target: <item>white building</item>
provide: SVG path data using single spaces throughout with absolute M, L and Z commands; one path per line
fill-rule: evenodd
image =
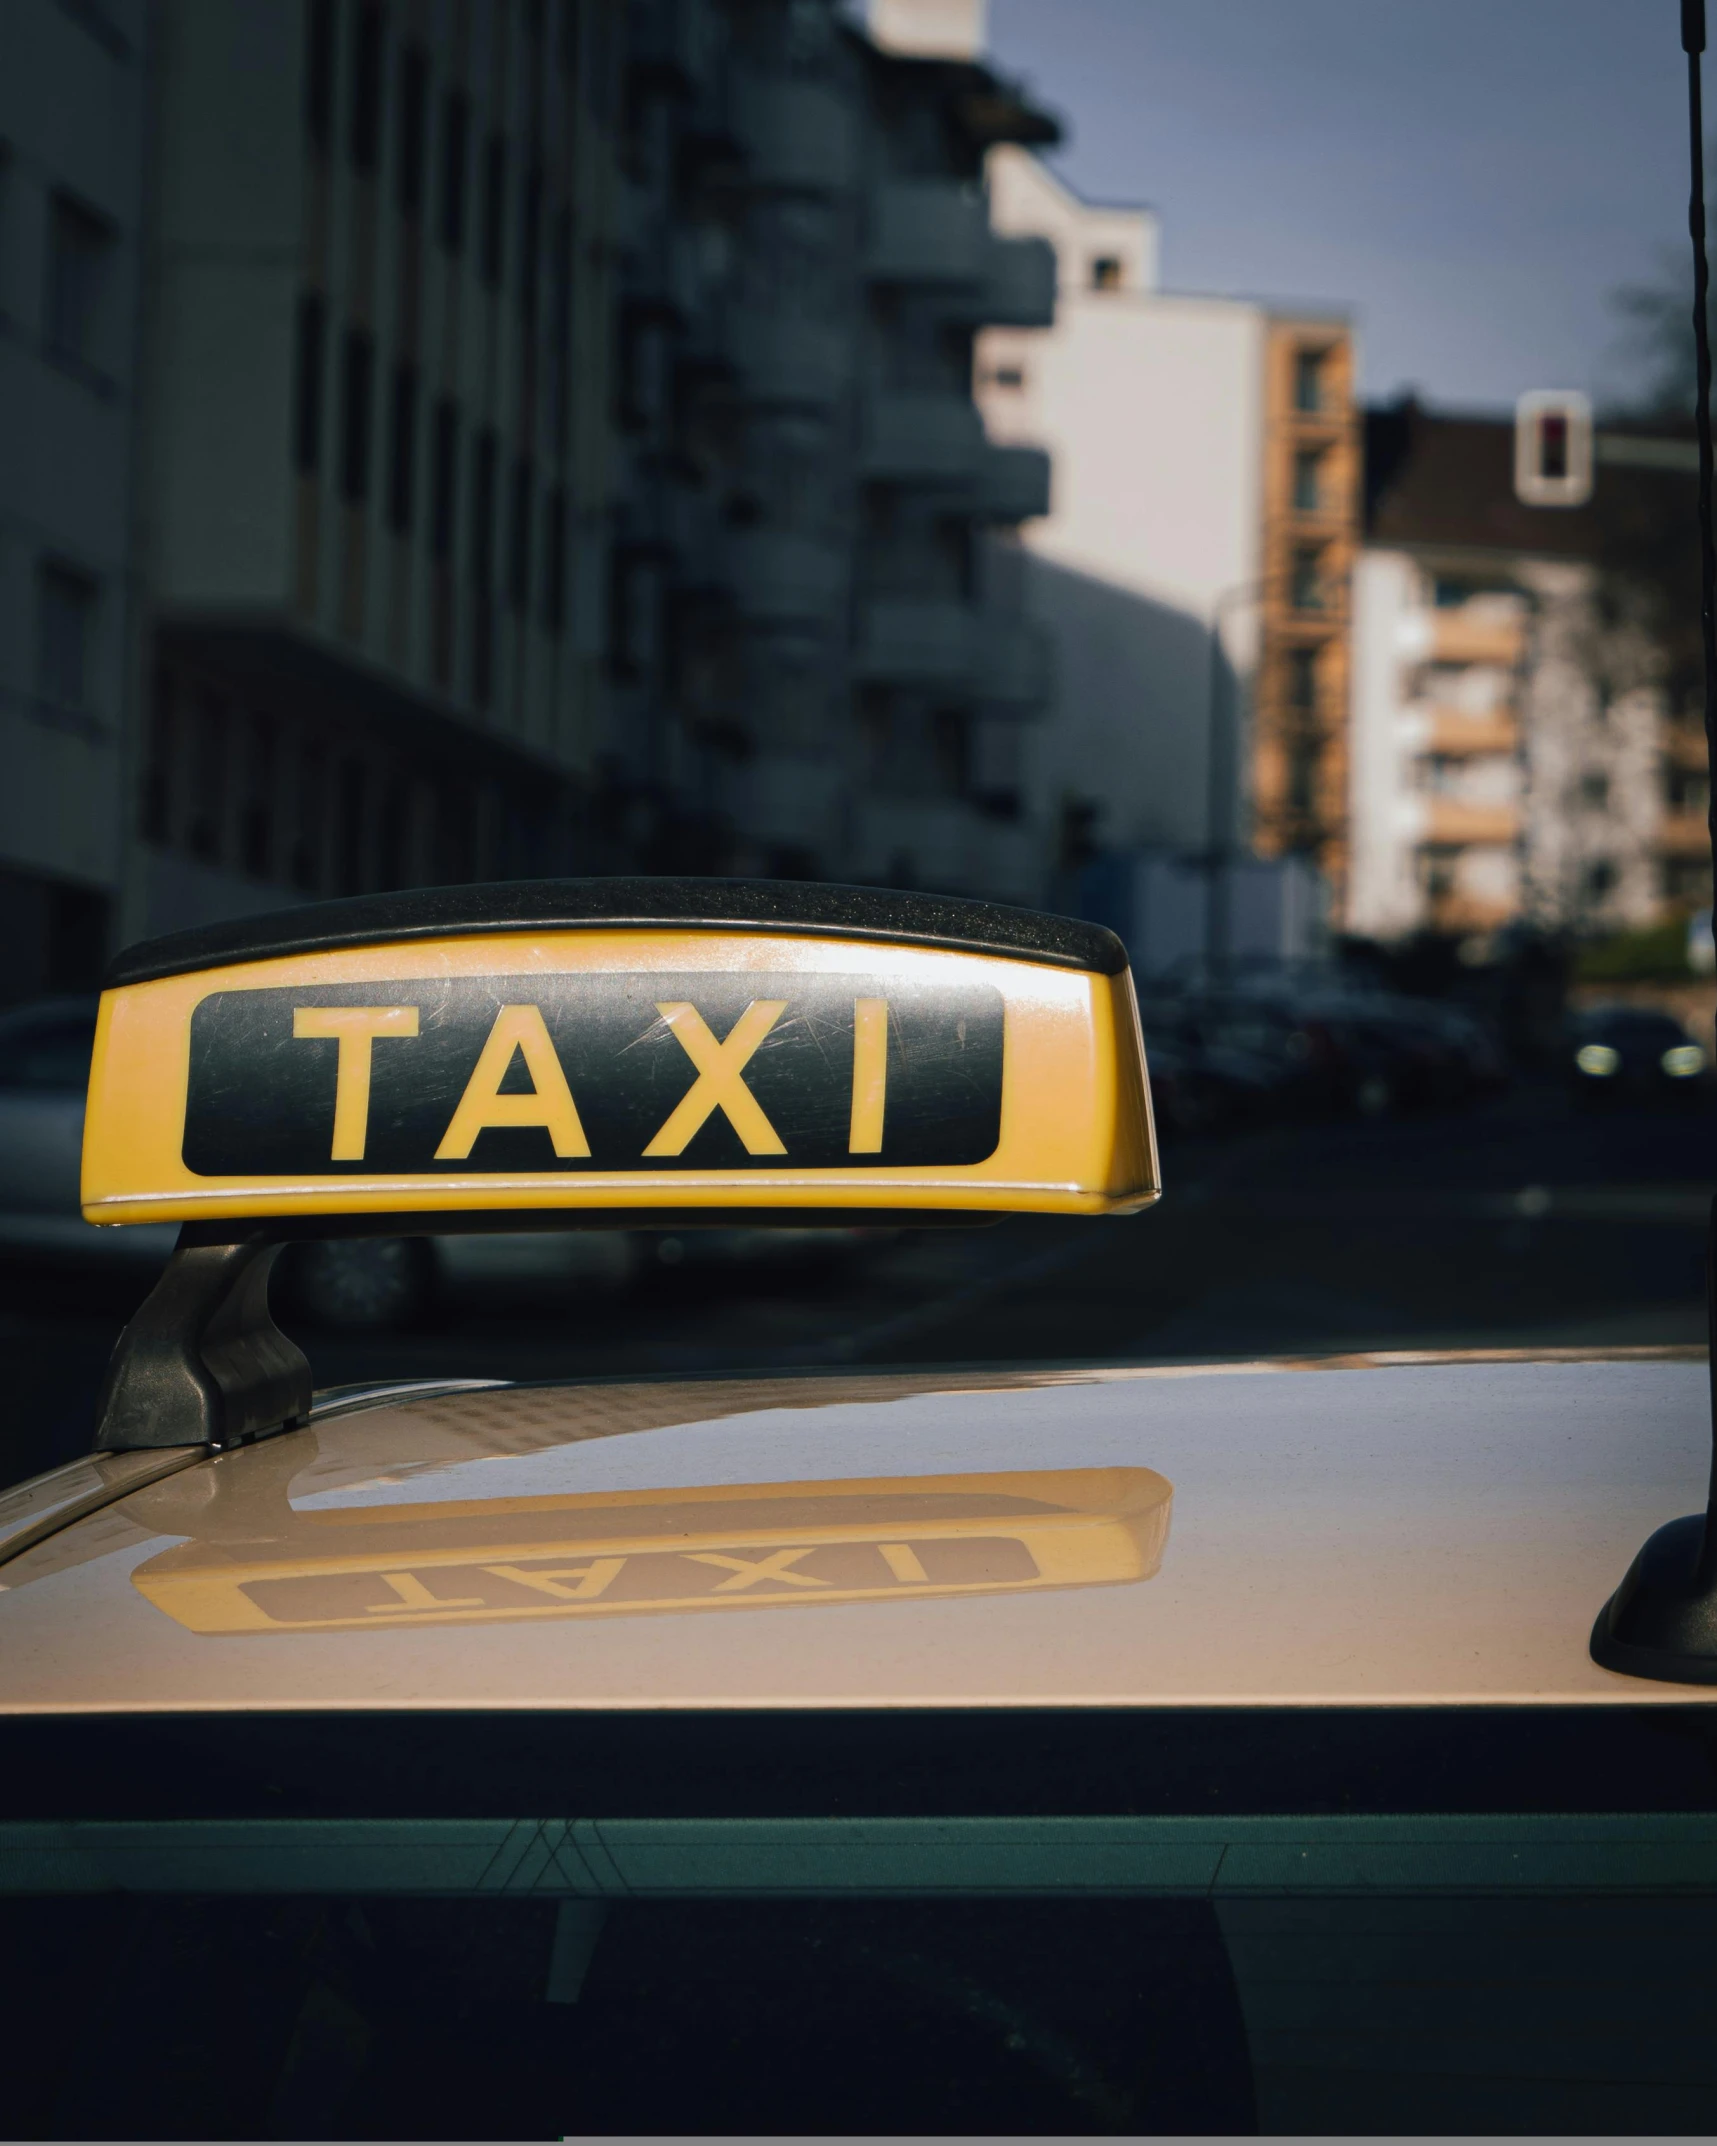
M 1572 443 L 1573 473 L 1544 480 L 1534 470 L 1546 397 L 1531 397 L 1519 419 L 1432 414 L 1409 402 L 1371 413 L 1367 427 L 1367 540 L 1356 569 L 1350 928 L 1387 941 L 1421 930 L 1480 936 L 1511 923 L 1582 933 L 1638 926 L 1709 900 L 1710 860 L 1704 821 L 1704 743 L 1695 707 L 1678 708 L 1662 665 L 1634 633 L 1609 621 L 1599 600 L 1605 564 L 1619 553 L 1614 532 L 1628 522 L 1693 520 L 1691 446 L 1588 430 L 1579 398 L 1566 398 L 1565 425 L 1549 444 L 1558 469 Z
M 1258 608 L 1245 597 L 1262 576 L 1265 309 L 1245 302 L 1164 295 L 1157 286 L 1158 223 L 1152 212 L 1087 206 L 1030 154 L 999 149 L 988 163 L 992 211 L 998 230 L 1047 236 L 1057 254 L 1057 319 L 1041 333 L 991 329 L 980 346 L 980 400 L 992 437 L 1040 442 L 1052 456 L 1051 513 L 1025 530 L 1027 610 L 1054 635 L 1057 669 L 1053 710 L 1026 740 L 1028 810 L 1101 848 L 1202 848 L 1211 842 L 1212 623 L 1222 605 L 1224 714 L 1238 711 L 1233 689 L 1253 669 Z
M 101 968 L 121 873 L 123 749 L 134 690 L 130 661 L 134 600 L 130 572 L 145 126 L 145 43 L 150 15 L 142 0 L 105 0 L 101 9 L 56 5 L 53 0 L 8 0 L 0 12 L 0 560 L 0 1000 L 90 984 Z

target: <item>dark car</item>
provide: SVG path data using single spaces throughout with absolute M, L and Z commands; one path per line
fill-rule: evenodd
M 1577 1103 L 1590 1106 L 1627 1100 L 1657 1102 L 1689 1099 L 1710 1090 L 1709 1055 L 1670 1014 L 1625 1004 L 1589 1008 L 1570 1019 L 1565 1050 L 1565 1066 Z

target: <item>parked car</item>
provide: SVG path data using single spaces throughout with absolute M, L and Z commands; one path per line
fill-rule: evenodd
M 1655 1009 L 1627 1004 L 1593 1006 L 1575 1013 L 1568 1022 L 1563 1063 L 1577 1104 L 1590 1107 L 1626 1101 L 1655 1103 L 1685 1101 L 1709 1093 L 1712 1078 L 1706 1052 L 1671 1015 Z

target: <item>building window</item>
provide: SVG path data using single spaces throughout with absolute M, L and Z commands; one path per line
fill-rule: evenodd
M 295 828 L 290 857 L 290 876 L 293 884 L 304 891 L 315 891 L 320 884 L 324 826 L 326 757 L 320 743 L 311 739 L 302 745 L 297 757 Z
M 452 91 L 444 99 L 439 192 L 439 239 L 446 252 L 456 256 L 462 252 L 466 233 L 470 122 L 470 101 L 463 95 Z
M 378 0 L 364 0 L 355 19 L 353 43 L 353 82 L 349 149 L 353 167 L 364 174 L 374 173 L 378 162 L 382 120 L 384 19 Z
M 1708 863 L 1698 859 L 1681 858 L 1665 860 L 1662 867 L 1662 895 L 1667 902 L 1695 908 L 1711 902 L 1712 874 Z
M 1287 803 L 1290 814 L 1301 821 L 1310 819 L 1315 815 L 1317 798 L 1318 755 L 1315 747 L 1299 746 L 1289 753 L 1287 767 Z
M 481 589 L 492 585 L 498 462 L 498 440 L 493 430 L 484 430 L 477 443 L 473 490 L 470 564 L 472 581 Z
M 1322 567 L 1322 553 L 1319 548 L 1302 546 L 1294 549 L 1289 578 L 1290 603 L 1295 611 L 1314 612 L 1323 609 L 1325 601 Z
M 427 122 L 429 87 L 429 59 L 422 45 L 410 44 L 402 51 L 399 70 L 399 116 L 397 134 L 396 200 L 400 215 L 414 220 L 420 215 L 424 202 L 427 155 Z
M 361 760 L 349 759 L 340 764 L 337 789 L 336 856 L 337 892 L 350 895 L 365 891 L 367 812 L 369 787 L 368 770 Z
M 305 126 L 313 146 L 325 154 L 333 135 L 336 34 L 336 0 L 308 0 L 305 91 Z
M 38 698 L 50 709 L 63 714 L 87 716 L 92 712 L 94 643 L 97 600 L 97 586 L 91 578 L 58 562 L 43 562 L 37 571 L 37 628 L 36 681 Z
M 1317 514 L 1323 507 L 1322 454 L 1315 450 L 1300 450 L 1294 455 L 1292 494 L 1293 509 L 1299 514 Z
M 1617 868 L 1611 859 L 1599 858 L 1589 863 L 1584 870 L 1583 885 L 1586 898 L 1593 902 L 1602 902 L 1611 894 L 1617 882 Z
M 373 341 L 364 331 L 350 330 L 346 336 L 343 355 L 340 460 L 340 485 L 342 497 L 350 504 L 360 504 L 368 497 L 371 445 L 374 351 Z
M 490 134 L 485 145 L 481 215 L 480 270 L 484 282 L 493 289 L 500 285 L 503 269 L 507 147 L 504 135 L 497 132 Z
M 409 533 L 413 519 L 418 380 L 415 368 L 404 363 L 395 368 L 391 391 L 389 424 L 388 522 L 393 533 L 403 536 Z
M 452 555 L 455 522 L 459 424 L 457 404 L 452 399 L 444 398 L 436 404 L 431 459 L 431 554 L 437 562 L 445 563 Z
M 185 832 L 185 845 L 190 854 L 206 862 L 219 863 L 222 857 L 228 774 L 228 711 L 219 696 L 207 689 L 198 695 L 193 724 L 190 770 L 190 810 Z
M 101 357 L 106 295 L 113 244 L 111 227 L 65 194 L 55 193 L 50 203 L 44 309 L 45 341 L 53 357 L 94 368 Z
M 1703 814 L 1708 810 L 1710 786 L 1706 771 L 1681 768 L 1672 764 L 1665 770 L 1665 798 L 1668 809 L 1677 813 L 1695 812 Z
M 508 565 L 508 597 L 512 610 L 523 615 L 528 606 L 531 575 L 531 518 L 533 499 L 532 471 L 528 461 L 521 457 L 515 464 L 512 475 L 509 524 Z
M 989 376 L 990 382 L 995 387 L 1011 391 L 1023 390 L 1027 381 L 1024 369 L 1016 364 L 994 367 Z
M 1605 810 L 1609 803 L 1609 777 L 1603 771 L 1589 770 L 1581 775 L 1579 789 L 1580 804 L 1588 810 Z
M 1568 508 L 1583 505 L 1591 496 L 1593 453 L 1591 405 L 1585 396 L 1570 392 L 1536 391 L 1519 398 L 1515 426 L 1515 491 L 1522 503 L 1535 507 Z
M 264 718 L 254 718 L 247 728 L 239 821 L 239 865 L 252 878 L 267 879 L 273 863 L 273 809 L 276 755 L 274 730 Z
M 1093 291 L 1118 291 L 1122 286 L 1123 264 L 1117 256 L 1098 256 L 1093 259 L 1090 266 L 1090 284 Z
M 1295 352 L 1293 390 L 1295 410 L 1304 414 L 1317 414 L 1325 408 L 1327 352 L 1316 349 L 1300 349 Z
M 540 277 L 540 247 L 544 189 L 544 177 L 541 164 L 533 162 L 527 174 L 521 210 L 519 286 L 521 311 L 528 322 L 536 318 Z
M 558 485 L 550 494 L 545 513 L 544 569 L 542 599 L 542 619 L 545 630 L 557 640 L 564 630 L 566 619 L 568 504 L 565 488 Z
M 311 474 L 319 467 L 323 425 L 326 307 L 321 295 L 307 292 L 300 298 L 297 321 L 294 382 L 293 441 L 294 466 L 301 475 Z
M 175 712 L 172 674 L 164 667 L 157 667 L 152 675 L 147 752 L 145 756 L 140 805 L 140 832 L 145 840 L 164 846 L 171 840 L 175 730 Z
M 1287 652 L 1286 698 L 1288 707 L 1297 713 L 1308 714 L 1316 710 L 1318 702 L 1318 649 L 1310 647 L 1292 647 Z

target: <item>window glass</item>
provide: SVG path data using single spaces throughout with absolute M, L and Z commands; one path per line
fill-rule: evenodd
M 65 194 L 55 194 L 50 202 L 44 316 L 45 339 L 53 355 L 88 367 L 101 362 L 113 238 L 109 225 Z
M 39 567 L 37 578 L 37 693 L 43 704 L 61 713 L 88 714 L 92 703 L 92 660 L 97 599 L 95 582 L 74 569 L 48 561 Z
M 41 1091 L 81 1091 L 87 1087 L 95 1028 L 94 1012 L 60 1013 L 35 1023 L 0 1027 L 0 1089 L 21 1089 Z

